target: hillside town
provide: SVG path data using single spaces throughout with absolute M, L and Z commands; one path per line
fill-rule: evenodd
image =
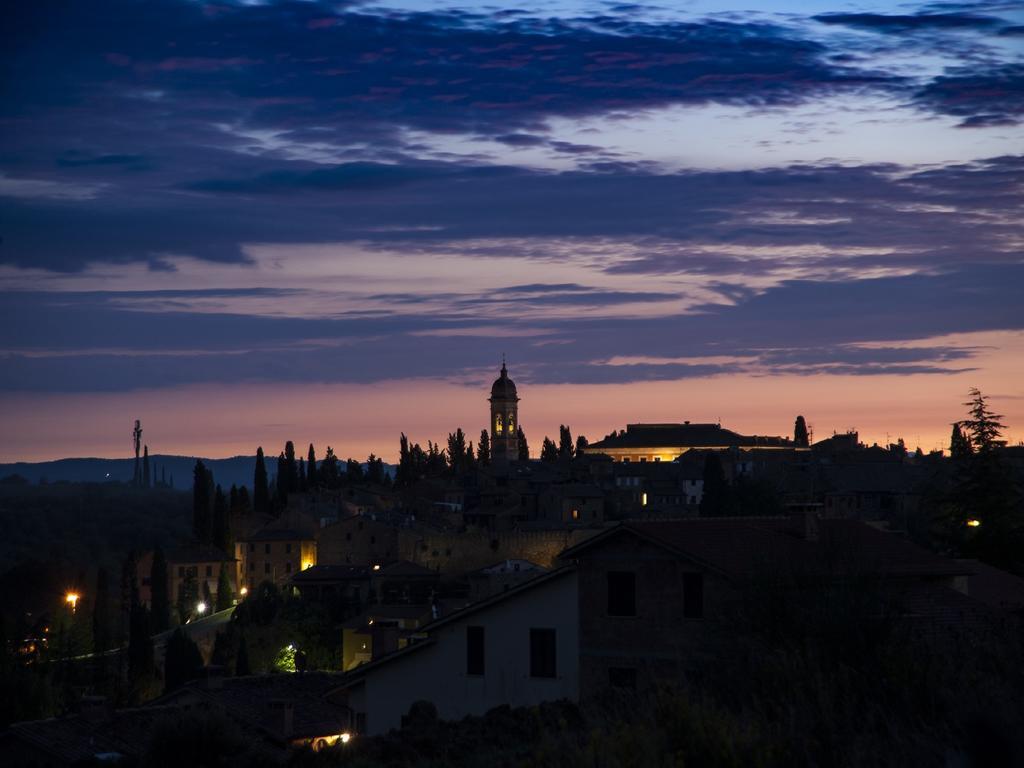
M 567 702 L 585 709 L 613 697 L 646 701 L 669 686 L 697 690 L 740 659 L 784 648 L 804 631 L 830 652 L 844 654 L 873 633 L 916 647 L 951 648 L 1019 633 L 1024 601 L 1015 494 L 1024 472 L 1024 449 L 998 442 L 998 417 L 975 391 L 968 419 L 954 426 L 950 456 L 861 443 L 855 431 L 812 441 L 803 415 L 796 418 L 792 437 L 744 435 L 717 423 L 630 424 L 593 443 L 563 427 L 558 442 L 545 438 L 540 458 L 531 457 L 521 421 L 527 406 L 504 363 L 486 398 L 488 424 L 475 448 L 458 429 L 445 446 L 402 443 L 399 465 L 316 458 L 314 445 L 298 460 L 290 442 L 272 474 L 260 449 L 251 486 L 224 491 L 199 461 L 194 472 L 191 534 L 128 555 L 117 597 L 105 574 L 85 575 L 60 608 L 24 622 L 7 669 L 60 669 L 66 692 L 56 718 L 15 721 L 0 736 L 3 754 L 20 764 L 44 766 L 143 760 L 161 728 L 189 717 L 232 726 L 246 744 L 245 760 L 293 761 L 298 750 L 340 754 L 420 723 L 455 722 L 497 711 Z M 66 639 L 58 646 L 56 625 L 69 637 L 92 610 L 93 642 L 74 652 Z M 130 485 L 153 489 L 146 449 Z

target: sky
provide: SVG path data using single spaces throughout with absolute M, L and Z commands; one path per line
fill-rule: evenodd
M 1024 5 L 998 2 L 928 3 L 750 0 L 734 6 L 703 0 L 664 3 L 380 1 L 36 0 L 11 6 L 0 35 L 0 461 L 128 455 L 137 417 L 152 452 L 212 456 L 279 450 L 286 439 L 346 456 L 396 458 L 400 432 L 423 444 L 462 427 L 472 439 L 487 425 L 487 393 L 505 355 L 520 394 L 520 421 L 534 450 L 563 423 L 595 440 L 634 421 L 715 421 L 746 434 L 788 435 L 802 413 L 818 438 L 855 428 L 868 443 L 903 440 L 926 451 L 944 447 L 972 386 L 988 394 L 1015 444 L 1024 434 Z

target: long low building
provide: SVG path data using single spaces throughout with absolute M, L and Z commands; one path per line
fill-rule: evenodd
M 687 423 L 668 423 L 628 424 L 625 430 L 614 432 L 600 441 L 587 446 L 584 452 L 608 455 L 616 461 L 629 462 L 670 462 L 690 449 L 715 450 L 736 448 L 749 449 L 774 449 L 807 450 L 788 438 L 765 436 L 745 436 L 714 423 Z

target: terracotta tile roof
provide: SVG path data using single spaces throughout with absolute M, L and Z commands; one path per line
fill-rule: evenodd
M 114 753 L 126 756 L 138 756 L 144 750 L 156 721 L 178 710 L 172 707 L 151 706 L 147 707 L 112 711 L 106 716 L 91 717 L 83 715 L 75 715 L 13 724 L 3 736 L 4 741 L 13 738 L 29 744 L 41 751 L 69 764 L 81 761 L 89 761 L 98 754 Z
M 792 518 L 774 517 L 770 518 L 695 518 L 660 521 L 630 521 L 566 550 L 560 557 L 571 558 L 593 544 L 610 536 L 633 533 L 676 552 L 728 577 L 740 579 L 783 569 L 830 573 L 854 565 L 857 569 L 887 576 L 949 576 L 969 574 L 972 570 L 969 566 L 934 554 L 893 533 L 882 531 L 854 520 L 818 520 L 818 540 L 805 539 Z

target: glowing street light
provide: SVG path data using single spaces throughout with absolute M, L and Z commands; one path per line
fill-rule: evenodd
M 244 597 L 248 594 L 248 589 L 246 586 L 242 586 L 240 590 L 240 594 L 243 598 Z
M 80 595 L 75 592 L 68 592 L 65 597 L 65 601 L 70 607 L 73 613 L 75 612 L 77 607 L 77 603 L 80 599 Z
M 201 601 L 197 603 L 196 609 L 197 613 L 201 615 L 206 613 L 208 609 L 207 602 Z
M 966 525 L 969 527 L 976 528 L 981 525 L 981 521 L 973 518 L 966 521 Z
M 351 737 L 351 733 L 345 732 L 340 734 L 338 739 L 341 743 L 346 744 L 350 741 Z

